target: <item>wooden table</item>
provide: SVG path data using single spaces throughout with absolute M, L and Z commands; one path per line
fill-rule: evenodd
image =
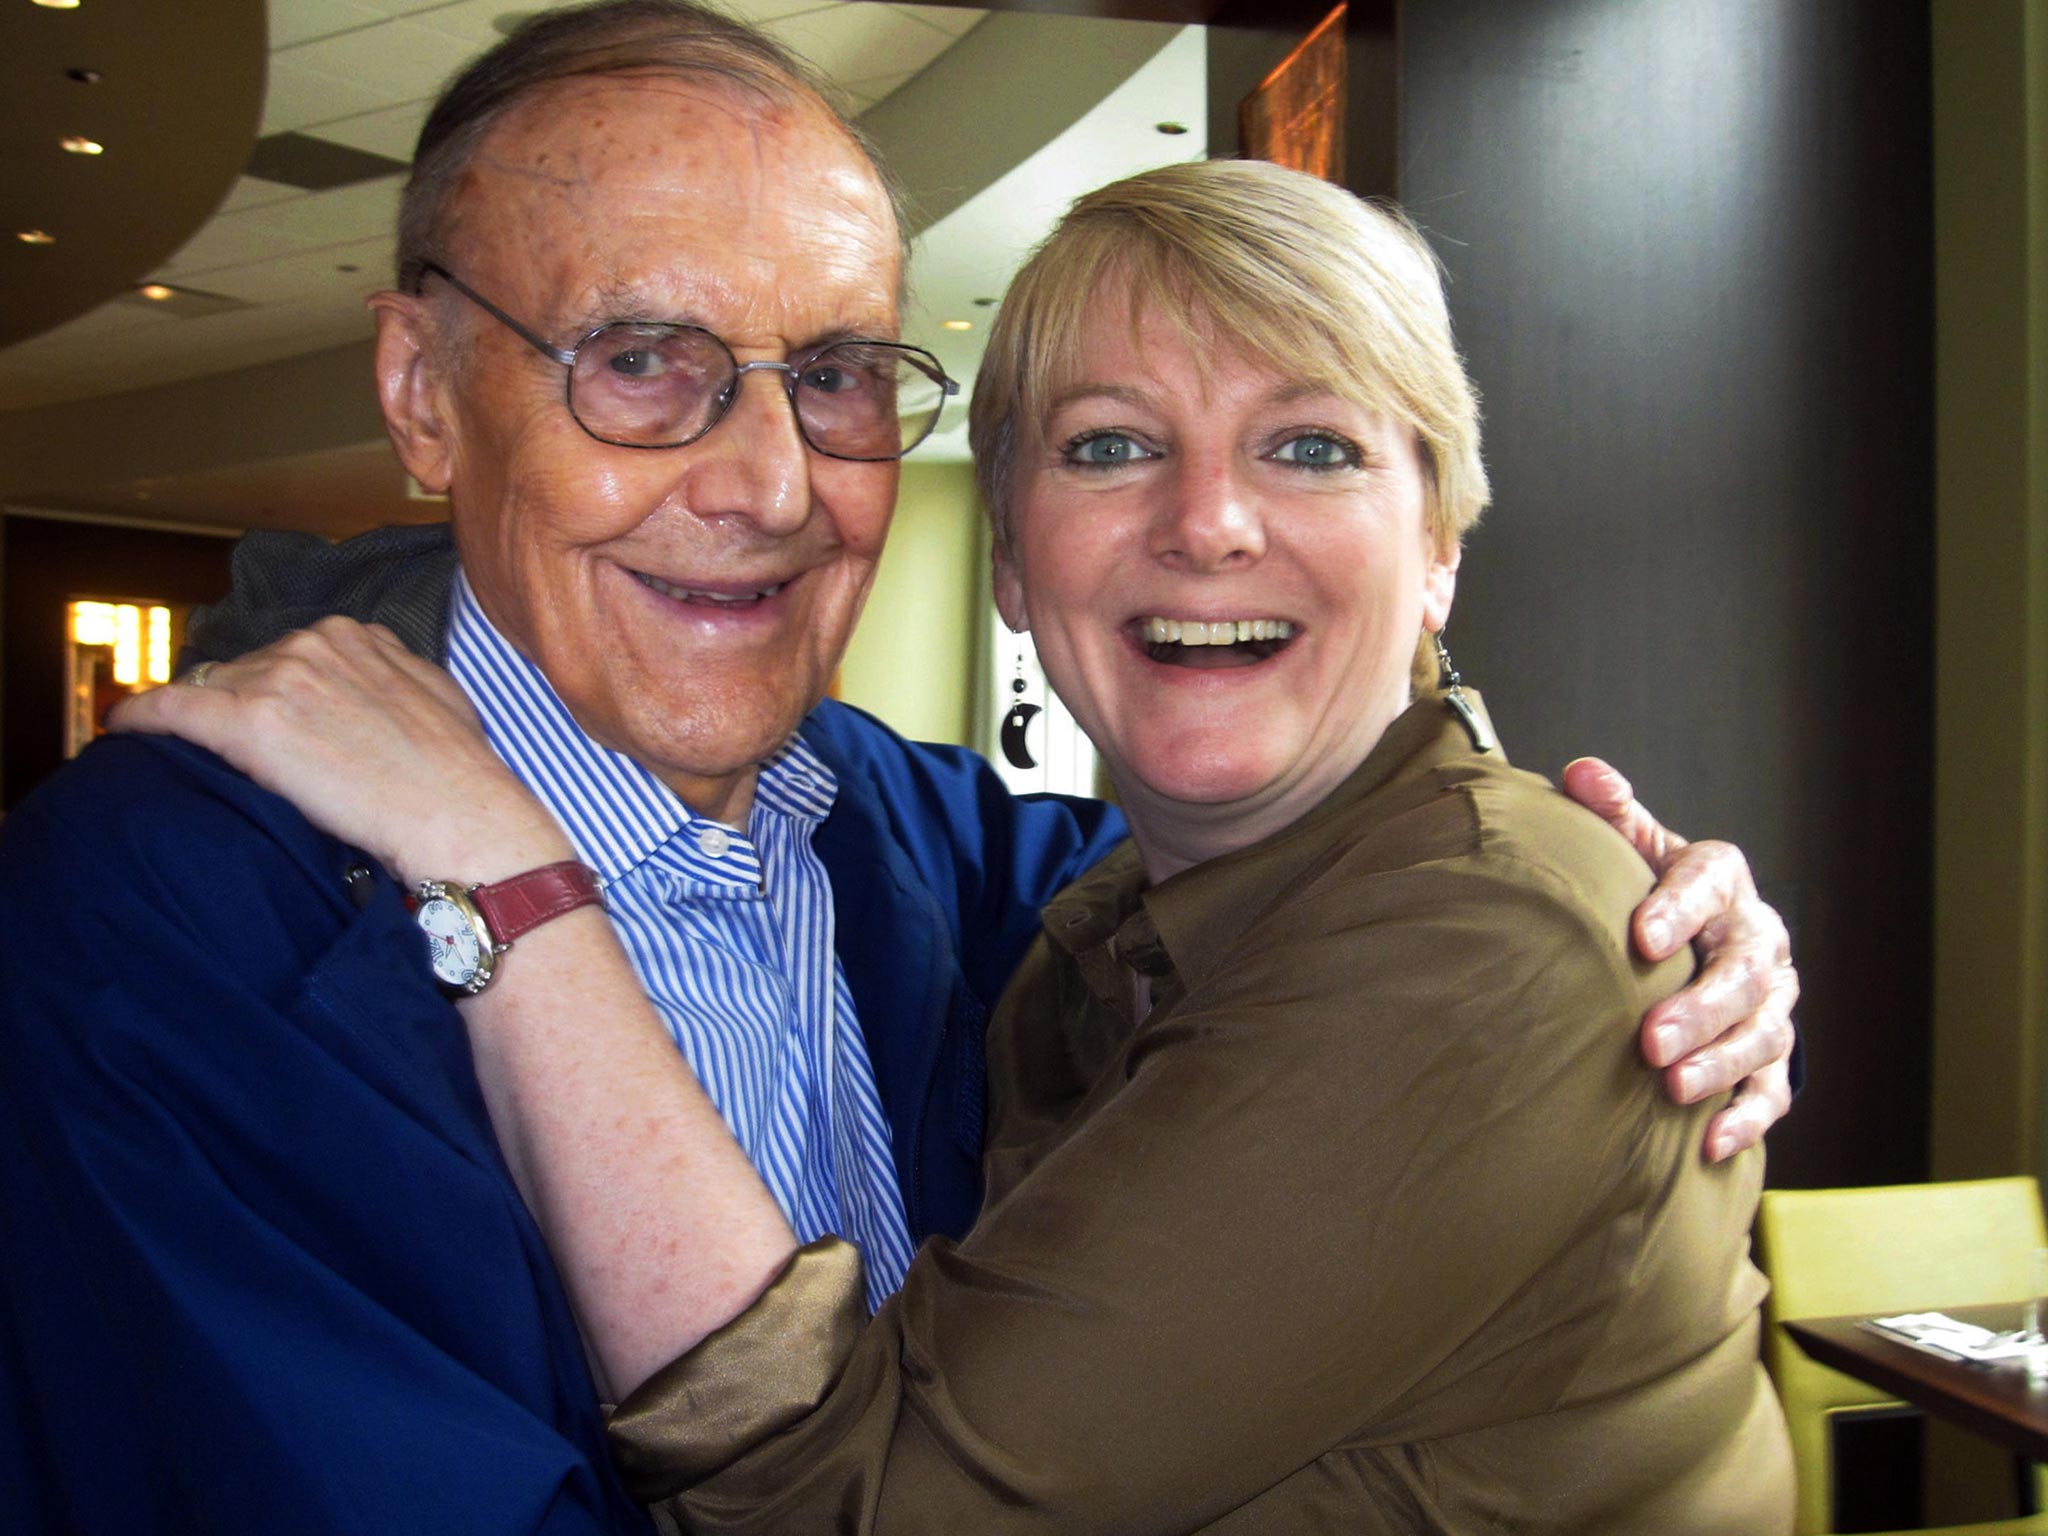
M 2048 1462 L 2048 1382 L 2030 1383 L 2023 1364 L 1982 1365 L 1951 1361 L 1862 1327 L 1863 1316 L 1785 1321 L 1784 1330 L 1813 1360 L 1879 1387 L 1912 1404 L 1965 1427 L 2029 1459 Z M 1939 1310 L 1956 1319 L 1996 1331 L 2020 1327 L 2019 1304 L 1917 1309 Z

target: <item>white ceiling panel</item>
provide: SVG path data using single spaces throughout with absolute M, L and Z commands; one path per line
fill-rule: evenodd
M 415 17 L 449 10 L 462 0 L 356 0 L 387 18 Z M 537 10 L 550 3 L 562 4 L 562 0 L 532 0 L 532 3 L 521 4 L 519 0 L 497 0 L 501 12 Z M 297 3 L 297 0 L 270 0 L 273 12 L 278 5 Z
M 214 287 L 206 276 L 227 269 L 241 268 L 296 251 L 315 247 L 325 242 L 296 226 L 295 220 L 282 210 L 296 210 L 304 199 L 217 218 L 203 228 L 158 269 L 172 282 Z
M 369 29 L 346 33 L 306 45 L 281 56 L 295 66 L 329 79 L 368 83 L 381 94 L 384 104 L 397 104 L 432 95 L 476 50 L 476 44 L 410 20 L 397 20 Z M 319 121 L 327 121 L 347 114 L 329 109 Z
M 301 49 L 272 55 L 261 135 L 302 128 L 338 118 L 352 117 L 391 106 L 400 98 L 360 81 L 333 77 L 296 61 Z
M 354 148 L 409 162 L 421 128 L 431 109 L 431 99 L 420 100 L 360 116 L 320 124 L 317 137 Z
M 857 116 L 908 82 L 914 76 L 913 72 L 894 74 L 873 80 L 843 81 L 838 83 L 841 108 L 850 115 Z
M 891 9 L 931 26 L 957 39 L 979 22 L 986 13 L 976 9 L 921 5 L 892 5 Z
M 274 0 L 270 8 L 269 43 L 272 52 L 298 45 L 312 39 L 376 24 L 387 19 L 383 12 L 360 0 Z
M 248 298 L 240 289 L 225 285 L 219 274 L 245 271 L 267 261 L 359 242 L 388 243 L 394 224 L 400 186 L 397 176 L 378 181 L 295 198 L 214 219 L 159 269 L 168 279 Z
M 403 178 L 393 175 L 373 181 L 306 195 L 288 206 L 254 210 L 250 215 L 275 227 L 289 226 L 296 239 L 307 245 L 324 245 L 369 238 L 390 232 L 394 227 Z
M 764 29 L 837 80 L 848 81 L 877 78 L 894 73 L 915 73 L 936 58 L 953 40 L 948 36 L 886 5 L 842 4 L 765 24 Z
M 811 12 L 836 8 L 845 0 L 728 0 L 722 7 L 733 15 L 758 27 L 765 27 L 768 23 Z
M 508 14 L 526 14 L 558 7 L 564 0 L 456 0 L 451 4 L 440 4 L 418 9 L 406 18 L 409 24 L 429 30 L 462 45 L 455 62 L 465 62 L 483 49 L 501 40 L 502 35 L 495 23 Z
M 262 305 L 339 302 L 358 305 L 369 293 L 390 285 L 395 241 L 387 235 L 320 248 L 208 275 L 213 291 L 232 291 L 234 297 Z M 352 266 L 355 272 L 340 270 Z
M 216 212 L 216 217 L 304 196 L 303 189 L 246 175 L 239 177 Z

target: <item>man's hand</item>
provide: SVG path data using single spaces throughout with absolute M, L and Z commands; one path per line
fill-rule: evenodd
M 1650 1009 L 1643 1022 L 1640 1047 L 1650 1066 L 1662 1068 L 1667 1091 L 1677 1103 L 1693 1102 L 1733 1088 L 1732 1100 L 1709 1121 L 1703 1152 L 1717 1162 L 1761 1141 L 1766 1130 L 1790 1108 L 1788 1063 L 1794 1037 L 1791 1012 L 1799 990 L 1786 928 L 1776 912 L 1758 896 L 1745 858 L 1735 846 L 1720 842 L 1691 843 L 1660 825 L 1635 799 L 1628 780 L 1599 759 L 1582 758 L 1565 767 L 1562 781 L 1571 797 L 1600 815 L 1628 839 L 1658 876 L 1658 885 L 1635 911 L 1632 926 L 1636 947 L 1648 960 L 1662 960 L 1691 940 L 1699 950 L 1700 969 L 1689 986 Z

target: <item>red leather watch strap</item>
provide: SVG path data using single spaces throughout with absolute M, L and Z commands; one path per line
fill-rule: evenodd
M 516 876 L 472 889 L 468 894 L 486 921 L 495 944 L 504 946 L 548 920 L 585 905 L 603 905 L 595 872 L 579 862 L 565 861 L 535 868 Z

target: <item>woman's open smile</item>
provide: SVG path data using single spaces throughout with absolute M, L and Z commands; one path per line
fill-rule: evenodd
M 1286 619 L 1182 619 L 1153 616 L 1135 622 L 1138 642 L 1151 660 L 1165 665 L 1209 669 L 1245 667 L 1271 659 L 1293 638 L 1296 626 Z

